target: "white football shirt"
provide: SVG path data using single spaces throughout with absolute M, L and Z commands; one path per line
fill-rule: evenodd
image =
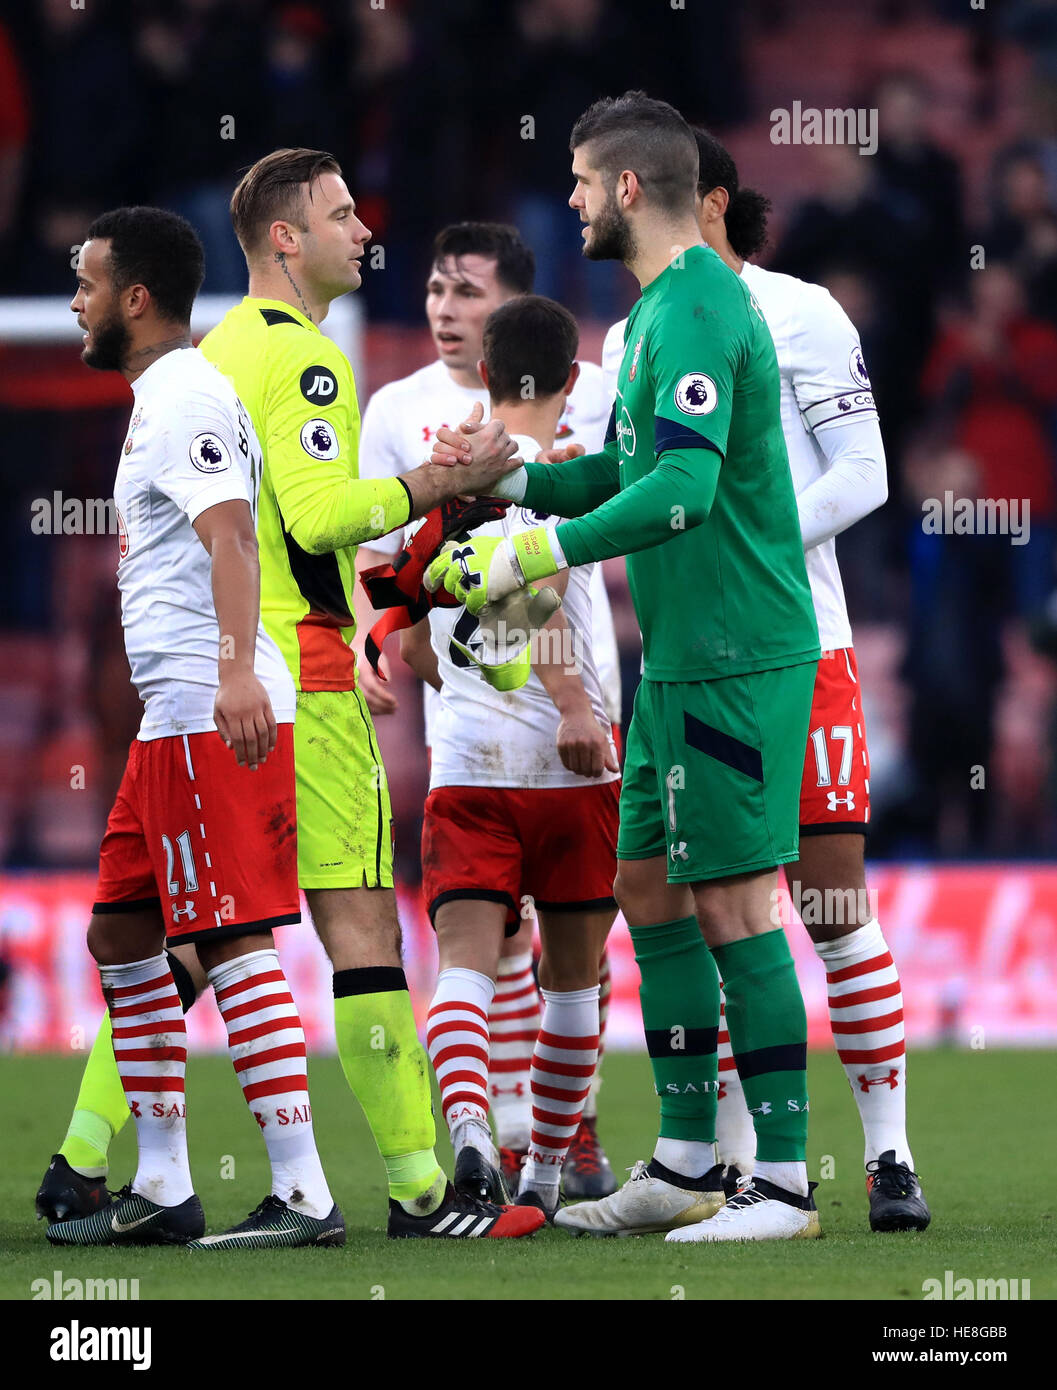
M 196 348 L 172 350 L 152 364 L 132 385 L 135 404 L 117 470 L 114 493 L 119 527 L 118 579 L 125 642 L 134 684 L 145 706 L 139 740 L 212 731 L 220 635 L 212 594 L 211 561 L 192 524 L 208 508 L 232 500 L 248 501 L 255 519 L 261 471 L 261 450 L 249 418 L 230 383 Z M 294 722 L 296 703 L 294 685 L 278 648 L 259 625 L 253 669 L 269 695 L 277 722 Z
M 780 375 L 780 412 L 795 491 L 798 499 L 830 472 L 844 437 L 857 432 L 858 459 L 854 477 L 840 482 L 827 502 L 834 524 L 824 528 L 827 537 L 805 549 L 805 560 L 823 650 L 850 647 L 852 634 L 836 553 L 835 535 L 881 503 L 886 495 L 884 448 L 877 423 L 877 414 L 857 332 L 845 312 L 825 288 L 745 262 L 741 274 L 760 306 L 774 342 Z M 605 337 L 602 368 L 606 390 L 613 398 L 622 355 L 625 320 L 613 326 Z M 802 504 L 801 527 L 807 530 Z
M 416 468 L 429 458 L 438 428 L 455 426 L 469 415 L 475 403 L 481 402 L 487 415 L 490 397 L 483 387 L 471 389 L 457 384 L 444 364 L 438 360 L 404 378 L 385 385 L 372 395 L 363 414 L 359 450 L 359 477 L 364 478 L 393 477 Z M 580 362 L 581 372 L 558 425 L 555 444 L 582 443 L 587 453 L 601 450 L 613 400 L 605 394 L 601 369 L 594 363 Z M 600 566 L 594 566 L 592 579 L 593 649 L 611 723 L 619 723 L 622 715 L 619 658 L 610 606 Z M 393 557 L 402 546 L 402 533 L 397 531 L 371 541 L 370 548 Z M 432 745 L 432 722 L 439 694 L 427 685 L 423 693 L 427 744 Z
M 436 654 L 442 683 L 432 721 L 430 790 L 443 786 L 478 786 L 529 789 L 579 786 L 616 780 L 620 775 L 606 770 L 598 779 L 581 776 L 564 768 L 555 745 L 561 717 L 534 670 L 523 687 L 509 692 L 496 691 L 451 640 L 453 636 L 471 651 L 481 646 L 476 619 L 463 606 L 432 609 L 429 618 L 431 643 Z M 600 725 L 608 732 L 610 723 L 592 651 L 592 565 L 571 568 L 561 607 L 570 628 L 563 638 L 557 633 L 547 633 L 542 640 L 565 641 L 569 657 L 576 660 L 586 693 Z M 560 519 L 512 505 L 503 518 L 474 529 L 473 535 L 507 537 L 539 525 L 555 523 Z M 527 437 L 513 436 L 524 457 L 534 458 L 541 446 Z

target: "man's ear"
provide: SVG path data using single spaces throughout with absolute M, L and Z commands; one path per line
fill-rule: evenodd
M 270 225 L 268 236 L 269 246 L 272 253 L 288 255 L 299 251 L 299 243 L 295 234 L 294 230 L 288 222 L 277 220 Z
M 698 221 L 703 226 L 722 220 L 725 216 L 730 202 L 729 192 L 721 186 L 717 186 L 698 199 Z
M 483 358 L 478 360 L 477 365 L 477 372 L 480 379 L 485 388 L 489 389 L 489 378 L 486 364 Z
M 579 362 L 574 361 L 571 367 L 566 383 L 562 389 L 566 397 L 571 394 L 579 378 L 581 369 Z
M 625 208 L 629 208 L 634 205 L 637 200 L 643 196 L 643 189 L 636 173 L 631 170 L 624 170 L 618 176 L 615 187 L 615 195 L 617 203 Z
M 129 318 L 134 320 L 142 318 L 147 311 L 152 301 L 149 290 L 143 284 L 137 284 L 128 288 L 121 297 L 124 301 L 124 305 Z

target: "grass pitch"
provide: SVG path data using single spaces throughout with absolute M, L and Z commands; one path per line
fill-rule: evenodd
M 859 1122 L 846 1080 L 833 1052 L 813 1053 L 810 1064 L 811 1126 L 808 1163 L 812 1178 L 831 1171 L 816 1193 L 825 1240 L 745 1246 L 670 1246 L 659 1235 L 617 1240 L 577 1239 L 549 1227 L 528 1241 L 388 1241 L 385 1236 L 386 1197 L 383 1166 L 334 1057 L 309 1063 L 317 1139 L 332 1189 L 345 1215 L 349 1241 L 344 1249 L 193 1255 L 185 1250 L 52 1249 L 33 1215 L 33 1198 L 49 1157 L 62 1140 L 84 1057 L 7 1056 L 0 1060 L 4 1116 L 0 1154 L 0 1298 L 30 1299 L 33 1279 L 138 1278 L 140 1299 L 429 1299 L 438 1300 L 541 1299 L 851 1299 L 921 1301 L 923 1280 L 945 1277 L 1030 1279 L 1032 1300 L 1057 1297 L 1057 1206 L 1049 1158 L 1057 1149 L 1057 1109 L 1051 1104 L 1056 1061 L 1052 1052 L 934 1052 L 911 1056 L 910 1135 L 934 1223 L 925 1233 L 874 1235 L 868 1230 Z M 212 1232 L 241 1220 L 270 1190 L 265 1151 L 226 1058 L 191 1057 L 188 1069 L 189 1133 L 193 1176 Z M 599 1129 L 617 1173 L 651 1152 L 656 1110 L 646 1056 L 611 1054 L 605 1060 Z M 118 1188 L 134 1171 L 134 1134 L 130 1124 L 112 1147 L 111 1183 Z M 451 1154 L 445 1138 L 437 1152 L 450 1173 Z

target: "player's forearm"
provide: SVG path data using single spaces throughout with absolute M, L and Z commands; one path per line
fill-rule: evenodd
M 368 544 L 364 543 L 357 550 L 355 563 L 356 577 L 353 587 L 353 612 L 356 626 L 353 645 L 358 654 L 362 655 L 364 648 L 364 639 L 379 615 L 373 606 L 369 595 L 360 581 L 360 576 L 365 570 L 386 562 L 387 557 L 376 551 L 371 550 Z
M 582 668 L 574 643 L 567 635 L 574 633 L 560 609 L 535 636 L 532 643 L 532 668 L 558 711 L 563 716 L 591 709 L 590 702 L 585 689 L 580 672 Z
M 218 677 L 222 680 L 226 674 L 238 668 L 253 670 L 259 618 L 260 590 L 260 575 L 258 551 L 255 539 L 232 535 L 213 539 L 211 553 L 211 578 L 213 598 L 219 628 Z
M 570 567 L 632 553 L 661 544 L 703 523 L 710 512 L 719 476 L 720 456 L 708 448 L 666 452 L 651 472 L 625 488 L 589 514 L 557 526 L 557 538 Z
M 466 475 L 460 471 L 465 465 L 457 464 L 450 466 L 424 464 L 414 470 L 400 475 L 400 480 L 409 493 L 411 510 L 409 519 L 416 519 L 424 516 L 438 506 L 465 492 L 467 488 L 459 485 L 464 483 Z
M 524 471 L 524 492 L 517 502 L 535 510 L 565 517 L 579 517 L 594 511 L 619 491 L 619 463 L 614 453 L 604 450 L 596 454 L 580 456 L 565 463 L 551 464 L 526 463 Z M 503 496 L 512 495 L 504 489 Z
M 418 678 L 438 691 L 442 689 L 442 680 L 440 676 L 438 660 L 430 640 L 428 619 L 424 619 L 412 627 L 401 632 L 400 637 L 400 654 L 405 663 Z
M 370 541 L 406 524 L 411 515 L 409 490 L 397 479 L 346 479 L 339 484 L 313 489 L 287 490 L 277 496 L 287 529 L 301 548 L 312 554 L 325 554 Z
M 818 437 L 830 465 L 827 471 L 798 494 L 797 503 L 804 549 L 809 550 L 841 533 L 883 504 L 888 496 L 885 453 L 879 427 L 875 420 L 858 424 L 855 430 L 833 430 L 820 432 Z

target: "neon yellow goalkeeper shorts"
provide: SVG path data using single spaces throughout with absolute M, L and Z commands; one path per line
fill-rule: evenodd
M 298 878 L 301 889 L 393 887 L 393 821 L 387 781 L 371 716 L 360 690 L 298 692 L 294 737 L 294 751 L 298 829 Z

